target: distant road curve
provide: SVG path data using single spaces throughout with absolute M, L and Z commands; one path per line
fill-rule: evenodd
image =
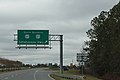
M 54 80 L 49 77 L 50 72 L 51 74 L 52 72 L 53 71 L 45 70 L 42 68 L 38 68 L 34 69 L 22 70 L 10 72 L 0 74 L 0 80 Z

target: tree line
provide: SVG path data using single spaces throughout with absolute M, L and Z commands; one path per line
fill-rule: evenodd
M 113 8 L 108 11 L 102 11 L 99 16 L 92 19 L 94 20 L 91 20 L 91 26 L 93 27 L 86 32 L 90 40 L 89 41 L 88 40 L 86 45 L 90 46 L 89 47 L 89 53 L 90 61 L 89 59 L 90 66 L 90 70 L 91 68 L 92 72 L 101 76 L 108 74 L 113 74 L 111 75 L 115 74 L 120 75 L 120 1 L 118 4 L 113 7 Z

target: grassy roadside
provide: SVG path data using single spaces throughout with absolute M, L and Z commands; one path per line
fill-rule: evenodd
M 90 75 L 86 75 L 86 79 L 83 80 L 101 80 L 103 79 L 99 79 L 95 77 Z
M 71 79 L 67 79 L 56 76 L 51 74 L 50 77 L 51 77 L 56 80 L 69 80 Z
M 67 70 L 69 71 L 64 71 L 64 74 L 71 75 L 80 75 L 80 72 L 77 70 Z M 95 77 L 90 75 L 86 75 L 86 78 L 83 80 L 102 80 Z M 56 80 L 69 80 L 71 79 L 66 79 L 53 75 L 50 76 Z M 58 71 L 57 73 L 59 73 Z
M 80 71 L 76 70 L 71 70 L 63 72 L 66 74 L 75 75 L 80 75 Z M 83 80 L 102 80 L 100 79 L 99 79 L 91 75 L 86 75 L 86 79 Z

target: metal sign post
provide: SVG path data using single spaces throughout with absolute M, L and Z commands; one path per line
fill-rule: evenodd
M 49 35 L 49 41 L 60 41 L 60 74 L 63 74 L 63 35 L 51 35 L 53 34 Z
M 81 75 L 83 75 L 84 65 L 83 63 L 85 62 L 82 62 L 82 71 Z
M 60 74 L 63 74 L 63 35 L 49 34 L 49 31 L 47 30 L 18 30 L 18 33 L 16 34 L 14 34 L 14 41 L 17 41 L 17 45 L 18 44 L 16 48 L 22 49 L 20 48 L 27 48 L 25 49 L 30 48 L 34 48 L 36 49 L 41 48 L 45 48 L 43 49 L 47 48 L 51 49 L 51 41 L 60 41 Z
M 60 35 L 60 73 L 63 74 L 63 35 Z

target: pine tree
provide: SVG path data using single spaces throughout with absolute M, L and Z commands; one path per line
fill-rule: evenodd
M 93 28 L 89 30 L 88 30 L 87 34 L 90 39 L 89 43 L 90 57 L 91 69 L 96 73 L 100 75 L 115 73 L 120 73 L 120 2 L 111 9 L 107 12 L 108 11 L 102 11 L 99 16 L 94 18 L 91 22 L 91 26 L 93 26 Z

